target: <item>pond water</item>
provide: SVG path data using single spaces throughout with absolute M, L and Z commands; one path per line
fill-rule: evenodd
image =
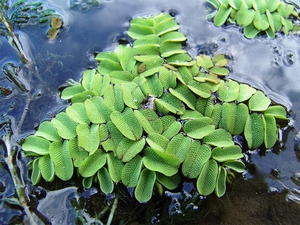
M 12 92 L 7 95 L 2 94 L 0 102 L 1 137 L 5 136 L 7 125 L 6 121 L 10 118 L 12 133 L 11 142 L 14 146 L 23 138 L 32 133 L 41 121 L 49 119 L 69 104 L 59 98 L 60 93 L 59 88 L 66 85 L 66 80 L 70 78 L 78 81 L 85 69 L 96 67 L 96 63 L 93 59 L 95 53 L 113 50 L 119 42 L 128 39 L 126 32 L 131 18 L 148 16 L 158 12 L 168 12 L 174 15 L 180 26 L 180 31 L 187 36 L 187 51 L 194 57 L 201 52 L 211 55 L 222 53 L 230 57 L 230 77 L 240 82 L 246 83 L 262 91 L 275 102 L 283 105 L 287 108 L 291 120 L 290 125 L 282 134 L 282 143 L 271 150 L 262 150 L 248 151 L 245 155 L 247 162 L 247 171 L 228 185 L 227 194 L 220 199 L 212 195 L 205 198 L 198 195 L 191 184 L 185 183 L 177 192 L 166 192 L 164 197 L 155 197 L 147 204 L 138 204 L 123 187 L 116 187 L 122 195 L 115 216 L 115 224 L 288 224 L 297 224 L 300 219 L 300 182 L 292 178 L 300 172 L 300 137 L 296 136 L 300 130 L 300 37 L 293 35 L 286 36 L 280 35 L 274 40 L 264 37 L 259 37 L 252 40 L 246 39 L 238 27 L 217 28 L 207 18 L 207 5 L 204 0 L 190 0 L 184 2 L 180 0 L 138 0 L 134 1 L 124 0 L 104 1 L 100 6 L 83 7 L 82 3 L 75 7 L 72 0 L 44 0 L 45 7 L 55 9 L 63 18 L 63 27 L 54 42 L 47 39 L 46 33 L 49 26 L 23 26 L 15 29 L 27 55 L 34 63 L 34 68 L 25 68 L 20 62 L 18 57 L 5 38 L 0 35 L 0 78 L 1 86 Z M 28 160 L 18 151 L 17 161 L 19 170 L 26 184 L 25 190 L 30 197 L 33 205 L 45 224 L 101 224 L 101 212 L 111 203 L 114 196 L 105 196 L 96 188 L 82 190 L 81 181 L 64 182 L 57 180 L 51 183 L 42 183 L 35 187 L 30 183 L 26 164 Z M 0 170 L 0 200 L 0 224 L 22 224 L 22 209 L 12 202 L 7 203 L 3 199 L 13 199 L 14 189 L 12 180 L 2 159 Z M 5 78 L 4 68 L 10 65 L 22 67 L 18 78 L 25 83 L 28 93 L 21 91 L 12 82 Z M 0 155 L 5 156 L 5 145 L 1 140 Z M 26 117 L 22 116 L 26 109 Z

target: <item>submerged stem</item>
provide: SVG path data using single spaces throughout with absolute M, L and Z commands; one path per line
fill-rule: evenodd
M 106 225 L 110 225 L 112 221 L 115 211 L 117 207 L 119 196 L 119 194 L 117 193 L 112 206 L 109 216 L 108 220 L 106 224 Z
M 30 210 L 30 206 L 28 204 L 28 199 L 26 198 L 25 189 L 25 185 L 19 178 L 17 169 L 15 166 L 14 162 L 14 158 L 16 151 L 16 149 L 12 149 L 10 137 L 11 135 L 10 126 L 7 133 L 3 138 L 4 143 L 6 147 L 7 156 L 5 158 L 5 162 L 11 175 L 14 185 L 18 199 L 20 205 L 24 210 L 25 213 L 28 218 L 29 222 L 29 224 L 37 225 L 38 224 L 35 219 Z

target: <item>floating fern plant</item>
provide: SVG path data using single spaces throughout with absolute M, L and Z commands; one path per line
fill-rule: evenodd
M 276 32 L 282 32 L 286 35 L 293 29 L 297 30 L 298 28 L 293 22 L 297 18 L 298 20 L 298 15 L 293 5 L 286 4 L 286 3 L 280 0 L 206 0 L 218 10 L 214 16 L 214 24 L 219 27 L 223 25 L 227 22 L 231 23 L 236 24 L 244 28 L 244 35 L 248 38 L 253 38 L 259 34 L 265 33 L 271 38 L 275 37 Z
M 147 202 L 152 196 L 154 185 L 161 185 L 168 189 L 175 189 L 184 177 L 196 180 L 197 191 L 204 196 L 215 192 L 219 197 L 225 194 L 227 177 L 234 171 L 240 173 L 246 169 L 242 160 L 243 156 L 241 147 L 232 140 L 235 135 L 244 135 L 250 150 L 263 146 L 271 149 L 277 140 L 278 125 L 276 120 L 287 120 L 285 110 L 282 106 L 272 105 L 270 99 L 265 96 L 263 92 L 258 91 L 246 84 L 240 84 L 226 77 L 230 71 L 225 67 L 229 60 L 222 54 L 211 57 L 201 54 L 194 59 L 182 48 L 182 43 L 186 41 L 186 37 L 178 31 L 179 26 L 169 14 L 160 13 L 147 18 L 137 18 L 132 20 L 127 34 L 135 40 L 132 45 L 118 45 L 114 52 L 101 52 L 95 58 L 99 63 L 98 68 L 85 71 L 80 83 L 74 82 L 62 91 L 61 98 L 72 103 L 50 121 L 42 122 L 35 134 L 27 137 L 22 146 L 23 150 L 33 158 L 31 179 L 34 184 L 38 183 L 41 177 L 50 182 L 56 176 L 63 180 L 70 180 L 76 170 L 83 179 L 83 186 L 87 188 L 94 182 L 98 182 L 102 191 L 107 194 L 113 192 L 114 184 L 122 182 L 126 187 L 135 188 L 134 195 L 139 202 Z

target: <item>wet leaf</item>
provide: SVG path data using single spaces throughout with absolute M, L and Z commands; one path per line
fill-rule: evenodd
M 239 159 L 243 157 L 242 151 L 240 147 L 237 145 L 231 145 L 233 146 L 228 146 L 223 148 L 219 147 L 217 147 L 212 150 L 211 157 L 217 161 L 219 162 L 223 162 L 231 160 Z
M 275 106 L 270 106 L 264 113 L 264 115 L 271 115 L 278 119 L 287 120 L 287 113 L 284 107 L 283 107 L 279 105 Z
M 77 138 L 73 138 L 69 140 L 69 149 L 70 155 L 73 160 L 74 166 L 77 167 L 82 163 L 84 159 L 88 157 L 89 153 L 84 149 L 79 147 L 77 141 L 78 141 Z
M 248 8 L 244 3 L 237 13 L 235 18 L 239 26 L 245 27 L 251 24 L 252 23 L 254 18 L 255 12 L 253 9 L 248 9 Z
M 62 26 L 63 21 L 62 18 L 54 16 L 51 18 L 51 27 L 57 29 L 61 27 L 62 27 Z
M 78 146 L 83 148 L 87 151 L 88 151 L 90 155 L 92 154 L 98 149 L 100 140 L 99 139 L 99 131 L 98 133 L 99 125 L 97 124 L 93 124 L 90 126 L 89 124 L 83 123 L 78 125 L 76 129 L 76 132 L 78 136 Z
M 107 163 L 109 174 L 112 180 L 117 183 L 118 182 L 121 180 L 121 173 L 124 166 L 124 165 L 120 159 L 115 156 L 113 152 L 109 152 L 107 155 Z
M 261 14 L 257 11 L 256 11 L 254 16 L 253 23 L 253 24 L 258 30 L 263 31 L 267 30 L 269 26 L 268 18 L 267 18 L 266 14 Z
M 262 116 L 262 120 L 264 127 L 264 142 L 265 146 L 267 149 L 272 148 L 275 144 L 277 140 L 277 128 L 276 121 L 274 117 L 274 116 L 266 114 L 265 114 L 263 115 Z
M 162 123 L 157 114 L 151 109 L 144 109 L 142 110 L 134 110 L 134 114 L 135 116 L 138 120 L 141 126 L 143 127 L 144 131 L 148 133 L 148 134 L 153 133 L 162 133 Z
M 170 88 L 169 90 L 171 94 L 183 102 L 190 108 L 194 110 L 195 110 L 196 98 L 193 94 L 186 86 L 182 84 L 178 84 L 176 88 Z
M 110 85 L 106 87 L 105 87 L 103 96 L 105 104 L 109 107 L 111 111 L 117 110 L 118 111 L 123 111 L 124 107 L 123 94 L 120 85 L 113 85 L 115 86 Z
M 77 123 L 85 123 L 89 124 L 90 122 L 90 121 L 87 115 L 86 110 L 86 109 L 83 103 L 82 102 L 80 103 L 75 103 L 70 106 L 69 105 L 66 109 L 66 113 L 71 119 Z
M 147 169 L 148 168 L 144 168 L 140 175 L 137 185 L 134 192 L 135 198 L 140 202 L 146 202 L 150 200 L 152 196 L 153 189 L 156 178 L 156 176 L 155 172 L 152 171 Z
M 124 165 L 124 166 L 121 173 L 121 180 L 124 185 L 128 187 L 134 187 L 137 185 L 139 176 L 141 172 L 142 166 L 142 157 L 139 155 L 136 156 Z
M 189 137 L 197 139 L 201 139 L 209 134 L 214 131 L 215 128 L 212 124 L 211 126 L 212 120 L 208 117 L 203 117 L 198 119 L 186 121 L 183 127 L 183 130 Z
M 143 162 L 145 167 L 150 170 L 159 172 L 167 176 L 171 176 L 177 173 L 180 163 L 179 159 L 175 156 L 171 154 L 157 150 L 150 148 L 146 148 L 145 151 L 145 155 L 143 158 Z
M 79 172 L 82 177 L 90 177 L 95 175 L 97 171 L 105 165 L 106 161 L 106 153 L 105 153 L 100 149 L 98 149 L 94 154 L 90 155 L 80 164 L 79 168 Z
M 103 167 L 97 171 L 97 177 L 99 182 L 100 188 L 103 193 L 108 194 L 112 193 L 113 189 L 114 189 L 114 185 L 112 179 L 111 179 L 109 174 L 106 168 L 104 167 Z
M 218 175 L 216 181 L 216 183 L 215 192 L 218 197 L 222 197 L 225 194 L 226 190 L 226 184 L 227 172 L 225 168 L 221 166 L 219 166 Z
M 241 173 L 245 171 L 245 165 L 242 161 L 238 160 L 231 160 L 227 161 L 223 163 L 223 167 L 226 167 L 235 171 L 239 173 Z
M 205 196 L 211 194 L 214 190 L 216 185 L 216 181 L 218 174 L 218 165 L 216 161 L 212 159 L 210 159 L 210 160 L 206 162 L 201 170 L 200 174 L 197 180 L 196 186 L 199 193 L 200 194 Z
M 218 91 L 218 96 L 221 101 L 229 102 L 233 101 L 237 99 L 239 95 L 239 85 L 236 81 L 230 80 L 225 81 L 227 82 L 222 81 Z
M 166 176 L 160 173 L 156 172 L 156 177 L 158 182 L 160 183 L 169 190 L 173 190 L 173 189 L 177 188 L 181 180 L 181 178 L 179 174 L 177 172 L 175 175 L 171 176 Z
M 169 142 L 166 149 L 166 153 L 169 153 L 174 155 L 179 159 L 180 163 L 182 163 L 186 157 L 188 149 L 189 149 L 191 143 L 191 139 L 187 137 L 183 136 L 183 134 L 178 134 L 172 138 Z
M 32 183 L 35 185 L 38 184 L 41 178 L 41 174 L 40 170 L 39 163 L 40 158 L 37 158 L 33 160 L 32 167 L 31 178 L 30 178 Z
M 178 30 L 179 28 L 178 24 L 172 19 L 174 18 L 170 18 L 173 20 L 168 19 L 163 21 L 159 23 L 155 23 L 154 28 L 153 26 L 154 33 L 158 35 L 159 36 L 160 36 L 169 32 Z
M 56 117 L 51 120 L 51 122 L 56 128 L 58 133 L 62 138 L 66 139 L 70 139 L 76 136 L 76 131 L 77 123 L 70 118 L 65 112 L 60 112 L 60 113 L 56 115 Z
M 138 39 L 147 35 L 153 34 L 154 33 L 153 28 L 145 25 L 135 24 L 131 24 L 130 28 L 128 29 L 127 33 L 130 37 L 134 39 Z
M 181 43 L 177 42 L 167 41 L 160 43 L 160 52 L 162 57 L 166 58 L 175 54 L 182 54 L 186 52 L 186 51 L 182 49 L 182 47 Z
M 22 148 L 24 151 L 31 152 L 35 153 L 39 155 L 45 155 L 49 154 L 49 151 L 50 141 L 45 139 L 44 138 L 31 135 L 26 138 L 24 143 L 22 144 Z
M 61 138 L 58 134 L 56 129 L 53 124 L 49 121 L 43 121 L 39 126 L 39 127 L 35 135 L 38 136 L 42 137 L 50 141 L 56 141 L 61 140 Z
M 177 98 L 169 93 L 164 93 L 161 98 L 157 99 L 155 99 L 155 103 L 157 107 L 158 111 L 165 113 L 169 112 L 169 111 L 175 114 L 176 114 L 180 115 L 184 113 L 184 106 L 182 102 Z
M 203 141 L 204 143 L 212 145 L 212 146 L 225 147 L 229 146 L 234 145 L 234 142 L 232 141 L 232 137 L 230 133 L 223 129 L 217 129 L 211 132 L 211 133 L 204 137 Z
M 239 87 L 239 95 L 237 99 L 235 99 L 239 102 L 243 102 L 249 99 L 256 91 L 255 89 L 246 84 L 240 84 Z
M 168 88 L 172 88 L 176 87 L 177 83 L 176 81 L 176 77 L 171 70 L 168 70 L 168 69 L 164 67 L 160 67 L 159 74 L 159 80 L 163 87 Z
M 140 105 L 144 99 L 145 97 L 143 93 L 137 84 L 133 83 L 134 82 L 130 82 L 128 83 L 123 83 L 122 82 L 121 87 L 123 94 L 123 98 L 125 105 L 133 109 L 136 109 L 140 107 Z
M 74 95 L 82 93 L 85 89 L 80 85 L 74 85 L 76 86 L 71 86 L 64 89 L 61 94 L 61 98 L 62 100 L 66 100 L 71 99 Z
M 45 179 L 47 181 L 52 181 L 54 178 L 55 173 L 54 169 L 54 165 L 51 159 L 50 155 L 45 155 L 41 157 L 40 156 L 39 164 L 40 172 L 44 180 Z
M 163 93 L 164 89 L 159 79 L 157 74 L 155 74 L 151 76 L 145 78 L 145 83 L 144 81 L 143 85 L 145 92 L 146 95 L 150 94 L 151 95 L 155 97 L 161 96 Z
M 90 121 L 95 124 L 101 124 L 107 122 L 109 119 L 110 121 L 110 115 L 111 111 L 108 107 L 104 102 L 103 98 L 102 98 L 98 96 L 95 96 L 90 99 L 87 99 L 84 103 L 86 110 L 87 115 Z
M 169 32 L 161 36 L 161 42 L 169 41 L 170 42 L 182 42 L 186 41 L 186 37 L 181 32 L 173 31 L 171 32 Z
M 146 139 L 147 142 L 149 146 L 150 146 L 154 149 L 163 152 L 165 152 L 168 144 L 169 143 L 169 139 L 166 137 L 160 134 L 156 133 L 150 133 Z
M 56 141 L 52 143 L 51 144 L 49 148 L 49 153 L 54 165 L 54 168 L 56 176 L 60 178 L 61 180 L 66 181 L 70 179 L 71 179 L 74 170 L 72 160 L 69 151 L 68 145 L 68 141 L 66 139 L 63 143 L 60 141 Z
M 251 39 L 255 37 L 260 31 L 252 24 L 249 25 L 244 28 L 244 33 L 245 37 L 248 37 L 246 38 Z
M 189 147 L 187 154 L 187 155 L 182 165 L 182 172 L 185 177 L 191 178 L 195 178 L 199 175 L 202 168 L 205 163 L 210 159 L 211 155 L 211 149 L 208 145 L 204 144 L 202 145 L 201 146 L 200 141 L 196 140 L 191 143 L 190 149 Z
M 214 22 L 215 26 L 219 27 L 223 25 L 225 23 L 231 12 L 232 8 L 227 6 L 224 4 L 222 4 L 219 8 L 219 9 L 216 15 L 215 14 Z
M 249 103 L 249 109 L 252 111 L 265 111 L 269 106 L 271 102 L 271 100 L 270 99 L 266 97 L 264 93 L 260 91 L 256 91 L 256 93 L 250 98 Z
M 129 140 L 131 139 L 124 138 L 119 144 L 117 147 L 116 152 L 117 157 L 123 161 L 121 162 L 127 162 L 131 160 L 133 158 L 139 153 L 143 150 L 145 143 L 145 139 L 143 139 L 143 138 L 137 141 Z
M 118 111 L 113 111 L 110 116 L 111 120 L 113 123 L 124 136 L 131 140 L 137 140 L 141 138 L 142 132 L 143 131 L 141 126 L 136 118 L 133 113 L 132 109 L 130 108 L 125 108 L 125 110 L 121 113 Z
M 245 126 L 244 134 L 247 141 L 248 147 L 252 149 L 256 149 L 257 148 L 263 143 L 264 139 L 264 135 L 263 124 L 261 116 L 255 113 L 253 113 L 248 116 Z
M 51 42 L 52 41 L 57 37 L 57 36 L 59 32 L 59 30 L 55 28 L 50 28 L 47 32 L 47 36 Z

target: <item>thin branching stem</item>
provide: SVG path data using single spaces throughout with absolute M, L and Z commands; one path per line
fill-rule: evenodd
M 106 225 L 110 225 L 112 222 L 114 214 L 118 204 L 119 195 L 120 194 L 116 193 L 116 197 L 115 198 L 110 212 L 109 217 L 107 221 Z

